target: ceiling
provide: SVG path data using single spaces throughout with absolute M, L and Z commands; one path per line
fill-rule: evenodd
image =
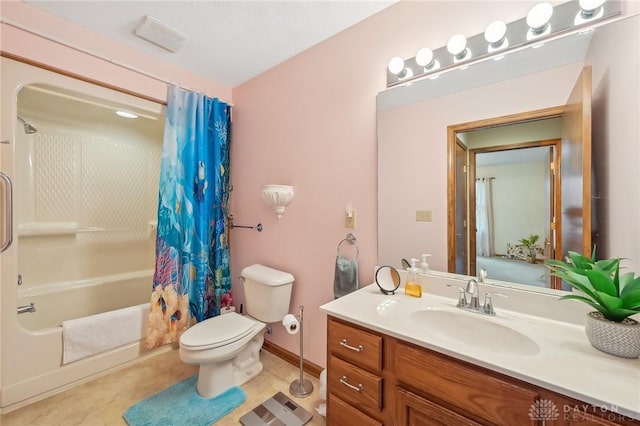
M 343 0 L 229 1 L 97 1 L 93 0 L 71 1 L 28 1 L 30 4 L 167 62 L 171 63 L 223 85 L 232 88 L 248 80 L 393 4 L 396 0 L 370 0 L 348 1 Z M 173 53 L 136 36 L 134 30 L 148 14 L 190 37 L 182 51 Z

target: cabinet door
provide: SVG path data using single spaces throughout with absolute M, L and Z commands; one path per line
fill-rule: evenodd
M 449 426 L 453 425 L 460 426 L 479 426 L 479 424 L 426 399 L 412 393 L 401 388 L 396 388 L 396 417 L 398 426 Z
M 404 343 L 397 343 L 395 350 L 395 371 L 398 382 L 405 384 L 405 388 L 414 388 L 433 400 L 452 407 L 458 407 L 460 411 L 496 425 L 507 426 L 532 424 L 529 412 L 532 406 L 538 399 L 538 392 L 508 379 L 500 378 L 469 364 L 457 361 L 447 356 Z

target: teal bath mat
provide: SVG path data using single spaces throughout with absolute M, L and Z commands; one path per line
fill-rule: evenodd
M 135 404 L 126 411 L 123 416 L 129 426 L 187 425 L 192 426 L 208 426 L 221 418 L 243 403 L 246 399 L 246 395 L 242 388 L 235 386 L 214 398 L 208 399 L 200 397 L 196 390 L 197 374 Z

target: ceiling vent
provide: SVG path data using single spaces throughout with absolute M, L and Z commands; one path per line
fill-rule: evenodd
M 175 53 L 181 50 L 190 38 L 188 36 L 175 29 L 155 18 L 151 16 L 146 16 L 143 21 L 135 30 L 136 35 L 150 42 L 167 50 Z

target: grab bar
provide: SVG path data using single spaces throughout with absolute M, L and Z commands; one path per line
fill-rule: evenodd
M 20 306 L 17 307 L 17 314 L 32 313 L 36 312 L 36 309 L 33 301 L 32 303 L 31 301 L 30 305 L 26 305 Z
M 0 247 L 0 253 L 1 253 L 8 249 L 12 243 L 13 239 L 13 229 L 12 206 L 12 184 L 10 178 L 6 175 L 0 171 L 0 180 L 4 181 L 5 187 L 6 187 L 5 192 L 5 236 L 4 241 Z

